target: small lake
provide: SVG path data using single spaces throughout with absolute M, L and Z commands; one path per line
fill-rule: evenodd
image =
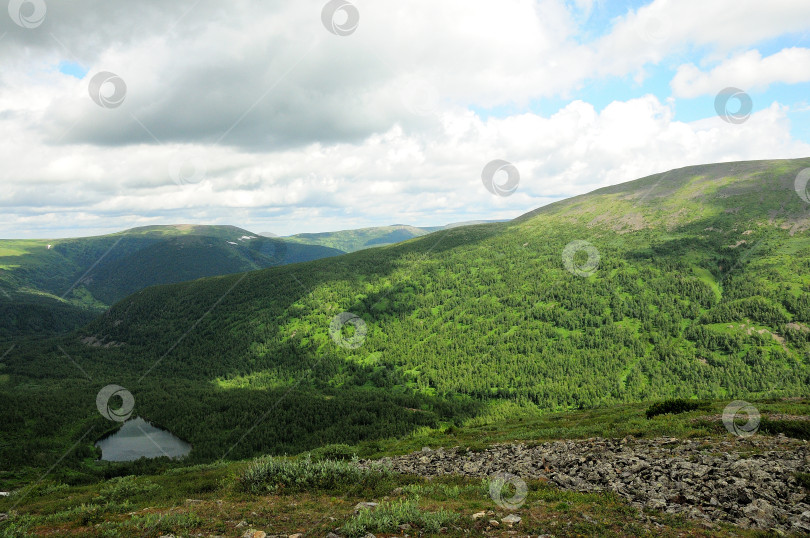
M 177 458 L 187 455 L 191 450 L 192 446 L 174 435 L 169 431 L 157 428 L 142 418 L 138 417 L 126 421 L 118 431 L 96 442 L 95 446 L 101 449 L 102 453 L 101 459 L 105 461 L 133 461 L 143 457 L 148 458 L 155 458 L 165 456 L 172 458 Z

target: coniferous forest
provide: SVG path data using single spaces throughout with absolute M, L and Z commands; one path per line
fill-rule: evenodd
M 188 463 L 244 458 L 260 454 L 293 454 L 331 443 L 352 443 L 400 437 L 423 427 L 464 423 L 504 401 L 541 412 L 672 398 L 729 398 L 806 395 L 810 386 L 810 247 L 805 204 L 792 189 L 792 179 L 810 160 L 699 166 L 620 185 L 548 206 L 514 221 L 444 230 L 399 244 L 322 260 L 139 290 L 77 331 L 60 337 L 8 341 L 0 368 L 0 454 L 6 474 L 22 477 L 48 465 L 74 443 L 58 472 L 74 481 L 102 471 L 92 442 L 119 425 L 101 417 L 94 404 L 98 390 L 111 383 L 127 388 L 135 398 L 134 413 L 168 429 L 193 445 Z M 598 251 L 598 265 L 581 251 L 566 261 L 562 253 L 574 241 L 586 241 Z M 351 323 L 330 335 L 330 324 L 345 311 L 363 320 L 364 330 Z

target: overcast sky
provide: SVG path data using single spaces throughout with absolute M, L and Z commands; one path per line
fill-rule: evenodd
M 11 0 L 0 14 L 0 237 L 60 237 L 97 234 L 150 224 L 230 224 L 280 235 L 390 224 L 435 225 L 467 220 L 511 218 L 556 200 L 677 167 L 716 161 L 810 157 L 810 2 L 793 0 L 657 0 L 650 2 L 615 0 L 332 0 L 228 0 L 27 0 Z M 503 162 L 488 189 L 481 172 L 495 159 Z M 738 88 L 723 107 L 723 89 Z

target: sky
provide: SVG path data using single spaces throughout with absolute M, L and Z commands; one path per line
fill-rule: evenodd
M 283 235 L 403 223 L 424 226 L 483 219 L 509 219 L 557 200 L 675 168 L 717 161 L 810 157 L 810 2 L 791 0 L 440 0 L 297 0 L 174 0 L 10 0 L 0 19 L 0 238 L 87 236 L 153 224 L 231 224 L 256 232 Z

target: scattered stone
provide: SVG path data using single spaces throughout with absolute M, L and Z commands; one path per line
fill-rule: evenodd
M 238 528 L 241 528 L 247 526 L 248 524 L 245 520 L 241 521 L 234 527 Z
M 263 531 L 250 529 L 243 534 L 243 538 L 267 538 L 267 534 Z
M 792 438 L 759 435 L 747 438 L 644 438 L 563 440 L 529 446 L 522 444 L 498 444 L 477 452 L 455 447 L 421 451 L 413 454 L 386 458 L 386 463 L 396 472 L 431 478 L 451 474 L 477 478 L 490 477 L 498 473 L 511 473 L 525 480 L 534 479 L 546 480 L 565 490 L 583 492 L 613 491 L 639 510 L 652 509 L 671 514 L 680 514 L 709 524 L 723 522 L 765 530 L 773 529 L 786 532 L 810 532 L 810 501 L 796 477 L 796 472 L 803 472 L 810 458 L 810 443 Z M 495 518 L 495 512 L 473 514 L 473 520 Z M 360 467 L 367 467 L 373 462 L 360 460 Z M 649 525 L 661 525 L 650 520 Z
M 489 525 L 493 527 L 497 527 L 501 524 L 497 521 L 498 520 L 493 519 L 489 520 Z
M 765 499 L 756 499 L 743 508 L 743 513 L 755 523 L 758 528 L 768 528 L 774 521 L 774 509 Z
M 339 535 L 333 532 L 329 532 L 326 537 L 327 538 L 341 538 Z
M 486 512 L 482 512 L 475 513 L 471 516 L 473 520 L 474 521 L 486 517 Z
M 426 447 L 422 447 L 421 452 L 423 453 L 427 453 L 432 452 L 432 449 L 430 447 L 424 446 Z
M 803 512 L 797 520 L 792 522 L 792 530 L 796 530 L 808 533 L 810 533 L 810 510 Z
M 9 518 L 9 515 L 6 513 L 0 513 L 0 521 L 3 521 Z
M 355 513 L 365 509 L 373 509 L 377 507 L 379 503 L 373 502 L 361 502 L 354 506 Z
M 503 518 L 502 519 L 501 521 L 506 524 L 511 526 L 520 523 L 522 519 L 521 517 L 514 514 L 510 514 Z
M 403 531 L 407 531 L 411 530 L 412 526 L 406 523 L 407 524 L 402 524 L 398 526 L 399 529 Z
M 292 534 L 287 538 L 300 538 L 304 535 L 301 533 L 297 533 L 293 534 Z

